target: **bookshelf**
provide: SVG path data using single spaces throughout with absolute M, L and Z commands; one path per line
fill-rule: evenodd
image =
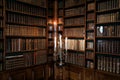
M 120 5 L 119 3 L 120 1 L 119 0 L 111 1 L 113 0 L 105 1 L 98 1 L 100 0 L 96 1 L 97 6 L 95 7 L 97 8 L 96 11 L 97 16 L 96 14 L 97 19 L 96 26 L 97 24 L 96 31 L 97 35 L 96 36 L 96 64 L 97 64 L 96 67 L 97 70 L 103 71 L 111 73 L 118 74 L 120 73 L 119 65 L 120 61 L 119 58 L 120 58 L 119 54 L 118 50 L 119 52 L 120 47 L 118 46 L 120 42 L 119 41 L 120 37 L 119 36 L 119 8 L 120 8 L 119 5 Z M 105 4 L 107 6 L 102 6 Z M 103 66 L 100 65 L 103 64 Z
M 47 3 L 46 0 L 40 0 L 39 3 L 41 4 L 38 4 L 32 0 L 27 2 L 23 2 L 27 0 L 4 0 L 6 1 L 0 0 L 0 71 L 4 71 L 13 69 L 17 69 L 21 68 L 30 67 L 36 65 L 43 64 L 47 62 L 47 41 L 46 33 L 47 29 L 47 25 L 46 4 Z
M 120 65 L 120 61 L 119 48 L 120 50 L 119 44 L 120 37 L 119 28 L 120 23 L 119 25 L 120 18 L 119 20 L 120 14 L 119 16 L 120 4 L 120 0 L 85 0 L 65 0 L 64 3 L 64 17 L 63 15 L 64 21 L 64 33 L 63 35 L 68 37 L 68 59 L 66 63 L 68 63 L 67 67 L 73 68 L 71 67 L 74 65 L 84 70 L 84 72 L 79 72 L 85 75 L 85 80 L 100 80 L 104 78 L 99 78 L 102 76 L 106 78 L 109 80 L 110 80 L 109 76 L 112 75 L 112 77 L 111 78 L 112 80 L 115 75 L 118 77 L 120 73 L 120 68 L 119 70 Z M 69 73 L 71 73 L 72 71 L 73 70 L 69 71 L 67 68 L 68 72 L 66 76 L 70 78 Z M 80 54 L 81 55 L 80 59 L 81 59 L 79 63 L 79 60 L 76 60 Z M 81 49 L 81 45 L 83 48 L 85 49 Z M 103 75 L 106 75 L 108 77 L 106 77 Z M 76 79 L 75 77 L 71 79 Z M 77 64 L 77 61 L 78 61 L 79 64 Z M 75 73 L 76 72 L 78 74 L 76 69 Z M 75 71 L 76 68 L 74 68 Z M 116 80 L 117 80 L 117 78 L 115 79 Z

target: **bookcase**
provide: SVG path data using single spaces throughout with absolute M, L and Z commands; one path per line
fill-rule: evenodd
M 64 37 L 68 36 L 68 57 L 66 63 L 67 63 L 66 72 L 66 76 L 65 80 L 67 80 L 78 79 L 78 78 L 73 77 L 71 78 L 70 74 L 76 75 L 83 74 L 84 74 L 84 78 L 84 80 L 99 80 L 104 80 L 104 78 L 110 80 L 114 79 L 114 77 L 116 77 L 115 80 L 120 77 L 120 57 L 119 53 L 120 49 L 119 43 L 120 43 L 119 23 L 120 13 L 119 15 L 120 4 L 120 0 L 64 0 L 64 8 L 63 10 L 64 14 L 63 19 L 64 17 L 64 29 L 63 27 L 64 34 L 63 32 Z M 80 72 L 77 72 L 78 68 L 81 69 Z M 83 79 L 79 79 L 80 80 L 83 80 Z M 83 68 L 83 72 L 82 70 Z
M 116 74 L 120 74 L 120 57 L 119 53 L 120 45 L 119 47 L 120 41 L 119 24 L 120 18 L 119 20 L 120 13 L 119 15 L 120 4 L 120 0 L 118 0 L 112 1 L 114 0 L 101 1 L 97 0 L 96 3 L 97 6 L 95 7 L 97 8 L 96 11 L 96 35 L 97 33 L 96 38 L 96 69 L 102 71 L 104 71 Z M 104 5 L 106 6 L 103 6 Z
M 37 77 L 32 79 L 35 80 L 36 80 L 40 78 L 37 74 L 36 67 L 39 67 L 39 65 L 43 64 L 43 65 L 47 63 L 47 22 L 47 0 L 0 0 L 0 74 L 1 74 L 0 78 L 3 80 L 9 80 L 7 79 L 15 80 L 19 78 L 21 80 L 25 80 L 27 79 L 26 75 L 30 75 L 29 77 L 33 77 L 31 75 L 35 75 Z M 38 68 L 37 68 L 41 73 L 44 72 L 44 75 L 41 75 L 42 77 L 43 78 L 45 74 L 44 69 L 46 67 L 41 67 L 40 71 Z M 33 80 L 31 79 L 33 78 L 29 79 L 27 80 Z M 18 71 L 13 71 L 16 70 Z M 28 67 L 28 71 L 27 69 Z M 12 69 L 12 73 L 11 71 Z M 6 76 L 3 76 L 4 75 Z

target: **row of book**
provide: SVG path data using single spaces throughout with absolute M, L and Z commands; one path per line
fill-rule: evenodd
M 94 10 L 95 8 L 95 3 L 93 2 L 94 3 L 89 3 L 87 6 L 87 10 L 89 11 L 90 10 Z
M 94 15 L 94 13 L 90 13 L 88 14 L 87 15 L 87 20 L 94 20 L 95 13 Z
M 37 50 L 42 49 L 46 49 L 46 39 L 25 39 L 19 38 L 17 39 L 7 39 L 6 42 L 6 52 L 13 52 L 26 51 Z
M 81 18 L 75 18 L 69 19 L 65 19 L 65 26 L 66 26 L 79 25 L 83 25 L 84 23 L 85 18 L 83 17 L 79 17 Z
M 73 39 L 68 39 L 67 42 L 67 48 L 71 50 L 84 51 L 85 49 L 85 40 L 81 40 Z
M 35 17 L 23 15 L 12 13 L 7 13 L 7 22 L 15 23 L 22 24 L 31 25 L 44 26 L 46 25 L 46 19 L 42 18 Z
M 94 64 L 93 61 L 87 60 L 86 63 L 86 67 L 89 68 L 93 69 L 94 68 Z
M 95 24 L 93 23 L 87 23 L 87 30 L 94 30 L 95 26 Z
M 3 27 L 3 20 L 0 19 L 0 27 Z
M 93 41 L 89 41 L 85 44 L 87 44 L 87 48 L 89 49 L 93 49 L 94 47 L 94 42 Z
M 82 7 L 74 8 L 65 10 L 65 16 L 70 16 L 77 15 L 81 15 L 79 14 L 84 15 L 85 13 L 85 7 L 84 6 Z
M 84 3 L 85 3 L 85 0 L 66 0 L 65 3 L 65 7 L 69 7 L 77 5 Z
M 4 31 L 0 30 L 0 38 L 3 38 L 3 32 Z
M 69 63 L 78 65 L 82 67 L 84 66 L 84 54 L 83 53 L 79 53 L 75 52 L 77 53 L 73 52 L 68 52 L 67 57 L 66 63 Z
M 97 11 L 108 10 L 109 10 L 117 8 L 117 9 L 120 8 L 120 0 L 109 0 L 105 1 L 97 3 Z
M 97 52 L 99 52 L 103 53 L 104 51 L 104 53 L 113 54 L 119 54 L 120 50 L 120 41 L 118 40 L 97 40 Z
M 41 37 L 39 36 L 45 37 L 46 35 L 46 28 L 33 27 L 29 26 L 13 25 L 9 25 L 9 23 L 6 28 L 6 36 L 26 36 L 31 37 L 29 36 L 36 37 Z
M 120 12 L 112 12 L 114 13 L 101 14 L 97 15 L 97 23 L 103 23 L 112 22 L 116 22 L 120 20 Z
M 97 36 L 118 36 L 116 37 L 120 36 L 120 25 L 104 25 L 106 26 L 102 25 L 104 26 L 100 25 L 102 26 L 97 26 Z
M 100 55 L 98 56 L 97 57 L 97 69 L 100 70 L 109 72 L 113 73 L 120 74 L 120 58 L 119 57 L 105 56 Z
M 82 27 L 80 28 L 65 28 L 64 31 L 64 35 L 70 37 L 84 37 L 85 33 L 85 29 Z
M 46 0 L 16 0 L 19 1 L 31 4 L 43 7 L 46 7 L 46 3 L 47 5 Z M 8 1 L 9 1 L 10 0 L 8 0 Z M 12 3 L 12 0 L 11 1 Z
M 8 0 L 6 3 L 6 8 L 9 10 L 15 11 L 24 12 L 24 13 L 33 15 L 44 16 L 46 15 L 46 10 L 43 8 L 33 6 L 29 5 L 28 5 L 14 1 L 10 0 Z
M 94 39 L 94 32 L 87 32 L 87 39 Z

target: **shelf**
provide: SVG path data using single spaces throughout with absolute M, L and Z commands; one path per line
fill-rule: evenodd
M 88 19 L 88 20 L 85 21 L 87 22 L 92 22 L 96 21 L 92 19 Z
M 92 13 L 95 11 L 93 10 L 87 10 L 87 14 Z
M 100 39 L 120 39 L 120 35 L 119 37 L 115 36 L 98 36 L 95 38 Z
M 79 14 L 81 15 L 74 15 L 66 16 L 63 18 L 70 18 L 81 17 L 86 16 L 83 14 Z
M 94 41 L 94 39 L 85 39 L 88 41 Z
M 84 39 L 84 37 L 79 37 L 67 36 L 69 40 L 70 39 Z
M 94 59 L 92 58 L 85 58 L 85 59 L 90 61 L 94 61 Z
M 72 27 L 70 28 L 75 27 L 73 28 L 78 27 L 84 27 L 84 23 L 83 25 L 65 25 L 64 28 L 69 28 Z
M 86 32 L 93 32 L 95 30 L 93 29 L 87 29 Z
M 93 0 L 89 0 L 91 1 L 87 1 L 87 4 L 92 3 L 95 1 Z
M 46 37 L 44 36 L 36 36 L 38 37 L 32 36 L 21 36 L 17 35 L 15 36 L 6 36 L 6 38 L 28 38 L 26 39 L 31 38 L 35 38 L 42 39 L 46 39 Z
M 14 52 L 17 56 L 16 52 L 17 53 L 19 53 L 17 54 L 22 53 L 23 54 L 29 52 L 33 52 L 43 50 L 47 50 L 45 49 L 33 49 L 31 50 L 27 50 L 15 51 L 11 52 L 13 51 L 9 52 L 6 52 L 6 54 L 11 54 L 12 56 Z
M 120 8 L 115 8 L 111 9 L 107 9 L 98 11 L 96 11 L 97 14 L 104 13 L 108 13 L 118 11 L 120 10 Z
M 86 3 L 82 3 L 77 5 L 76 4 L 72 6 L 66 7 L 65 8 L 65 9 L 69 9 L 78 7 L 86 5 L 84 4 Z
M 120 21 L 115 21 L 117 22 L 108 22 L 98 23 L 95 25 L 108 25 L 117 23 L 120 24 Z
M 7 9 L 6 10 L 6 11 L 14 13 L 20 14 L 24 15 L 22 14 L 29 16 L 38 17 L 43 18 L 47 18 L 44 16 L 33 14 L 28 13 L 24 12 L 18 11 Z
M 86 50 L 94 51 L 93 47 L 92 49 L 90 48 L 89 48 L 86 48 Z
M 117 54 L 113 53 L 109 53 L 101 52 L 96 52 L 96 54 L 107 55 L 111 56 L 109 55 L 114 56 L 120 56 L 119 52 L 118 54 L 116 53 Z
M 105 75 L 106 74 L 110 76 L 115 76 L 113 77 L 117 76 L 115 77 L 120 77 L 120 74 L 117 74 L 110 72 L 99 70 L 94 70 L 98 73 L 101 73 Z
M 28 24 L 20 23 L 10 22 L 6 22 L 6 24 L 19 25 L 28 26 L 35 27 L 46 28 L 46 25 L 36 25 Z
M 84 53 L 86 51 L 82 50 L 76 50 L 68 49 L 68 51 L 75 52 L 80 52 Z

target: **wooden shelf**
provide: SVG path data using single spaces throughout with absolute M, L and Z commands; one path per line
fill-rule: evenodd
M 117 54 L 113 53 L 109 53 L 101 52 L 96 52 L 96 54 L 107 55 L 116 56 L 120 56 L 119 52 L 118 54 L 116 53 Z
M 84 37 L 79 37 L 67 36 L 69 39 L 84 39 Z
M 87 14 L 92 13 L 96 10 L 87 10 Z
M 99 73 L 106 74 L 110 76 L 115 76 L 113 77 L 117 76 L 115 77 L 120 77 L 120 74 L 117 74 L 110 72 L 99 70 L 95 70 L 95 72 Z
M 104 10 L 96 11 L 97 14 L 104 13 L 108 13 L 118 11 L 120 10 L 120 8 L 115 8 L 111 9 L 108 9 Z
M 94 39 L 85 39 L 88 41 L 94 41 Z
M 93 47 L 92 49 L 90 48 L 89 48 L 86 48 L 86 50 L 94 51 Z
M 96 21 L 92 19 L 88 19 L 88 20 L 85 21 L 87 22 L 92 22 Z
M 81 15 L 74 15 L 66 16 L 63 18 L 67 19 L 65 18 L 71 18 L 80 17 L 84 17 L 86 15 L 82 14 L 79 14 Z
M 46 18 L 46 16 L 39 15 L 35 14 L 31 14 L 26 12 L 17 11 L 8 9 L 5 10 L 8 12 L 10 12 L 20 14 L 30 16 L 43 18 Z
M 95 30 L 93 29 L 88 29 L 85 31 L 89 32 L 93 32 Z
M 105 25 L 110 24 L 108 25 L 112 24 L 115 24 L 116 23 L 120 24 L 120 21 L 115 21 L 117 22 L 108 22 L 98 23 L 95 25 Z
M 17 25 L 29 26 L 34 27 L 46 28 L 46 25 L 36 25 L 28 24 L 20 23 L 10 22 L 6 22 L 6 24 L 10 24 Z
M 119 37 L 115 36 L 98 36 L 95 38 L 100 39 L 120 39 L 120 35 Z
M 84 53 L 86 51 L 82 50 L 76 50 L 68 49 L 68 51 L 75 52 L 80 52 Z

